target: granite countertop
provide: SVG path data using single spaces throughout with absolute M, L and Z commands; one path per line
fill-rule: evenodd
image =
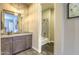
M 28 35 L 32 35 L 32 32 L 28 32 L 26 33 L 20 33 L 16 34 L 6 35 L 1 35 L 1 38 L 5 38 L 17 36 Z

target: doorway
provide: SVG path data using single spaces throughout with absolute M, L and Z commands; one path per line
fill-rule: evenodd
M 42 36 L 41 34 L 42 40 L 41 39 L 42 43 L 41 41 L 42 45 L 42 49 L 41 49 L 43 54 L 49 55 L 53 55 L 54 53 L 54 4 L 49 3 L 51 4 L 47 3 L 43 3 L 45 4 L 42 4 Z

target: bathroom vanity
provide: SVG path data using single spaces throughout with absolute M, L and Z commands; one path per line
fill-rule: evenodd
M 27 49 L 30 49 L 32 46 L 32 33 L 28 31 L 27 32 L 28 27 L 27 29 L 25 27 L 22 27 L 22 23 L 23 24 L 21 20 L 22 20 L 21 14 L 19 13 L 13 12 L 9 10 L 4 10 L 4 9 L 0 11 L 0 16 L 1 16 L 0 20 L 1 18 L 0 23 L 0 27 L 1 33 L 0 31 L 1 37 L 1 54 L 4 55 L 11 55 L 16 54 Z M 27 31 L 23 31 L 23 29 L 26 29 L 26 30 Z
M 6 35 L 2 35 L 1 38 L 1 54 L 4 55 L 11 55 L 16 54 L 20 52 L 31 48 L 32 46 L 32 33 L 24 33 L 22 34 L 18 34 Z

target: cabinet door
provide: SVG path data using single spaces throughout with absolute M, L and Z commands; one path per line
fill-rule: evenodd
M 26 38 L 26 49 L 32 48 L 32 35 L 27 35 Z
M 12 53 L 12 38 L 2 38 L 1 41 L 1 54 L 4 55 L 11 55 Z
M 25 50 L 25 36 L 15 36 L 17 37 L 13 37 L 13 54 L 14 54 L 23 50 Z

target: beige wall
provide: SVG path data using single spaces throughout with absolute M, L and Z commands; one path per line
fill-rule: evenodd
M 40 4 L 33 4 L 31 5 L 30 5 L 27 18 L 28 22 L 29 30 L 29 32 L 33 32 L 33 37 L 32 44 L 32 48 L 33 48 L 39 52 L 41 48 L 40 44 L 41 46 L 40 42 L 40 38 L 41 34 L 40 36 L 41 28 L 40 28 L 41 14 L 41 8 Z
M 54 9 L 50 10 L 50 41 L 54 41 L 54 10 L 52 10 Z

